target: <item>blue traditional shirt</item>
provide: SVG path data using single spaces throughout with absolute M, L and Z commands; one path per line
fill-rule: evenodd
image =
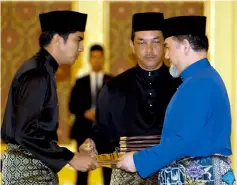
M 222 79 L 216 70 L 211 66 L 206 58 L 194 63 L 188 67 L 181 73 L 182 83 L 172 98 L 167 108 L 164 123 L 162 134 L 161 143 L 134 154 L 134 161 L 137 171 L 141 177 L 145 178 L 153 174 L 162 168 L 174 161 L 187 156 L 194 157 L 211 156 L 209 155 L 220 154 L 228 156 L 232 154 L 230 141 L 231 129 L 231 115 L 229 98 L 224 84 Z

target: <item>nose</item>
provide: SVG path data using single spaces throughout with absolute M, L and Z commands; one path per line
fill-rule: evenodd
M 83 52 L 84 51 L 84 47 L 83 42 L 80 42 L 79 45 L 78 50 L 79 52 Z
M 82 45 L 81 47 L 79 46 L 78 50 L 79 52 L 83 52 L 84 51 L 84 47 Z
M 151 53 L 153 49 L 152 46 L 152 44 L 148 43 L 146 47 L 147 53 Z

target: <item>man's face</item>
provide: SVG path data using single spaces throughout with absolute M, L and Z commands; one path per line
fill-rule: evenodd
M 170 72 L 173 77 L 177 77 L 179 76 L 179 72 L 177 70 L 177 66 L 179 66 L 180 60 L 183 57 L 181 56 L 182 52 L 180 50 L 180 43 L 176 40 L 171 37 L 168 37 L 165 41 L 164 45 L 165 47 L 165 58 L 168 60 L 170 60 L 171 64 Z
M 104 63 L 104 55 L 102 51 L 98 50 L 93 50 L 95 51 L 91 51 L 90 54 L 90 59 L 89 61 L 91 65 L 92 70 L 96 72 L 100 72 L 98 71 L 102 70 Z
M 162 63 L 163 54 L 164 50 L 164 42 L 163 35 L 161 31 L 138 31 L 140 32 L 135 32 L 134 42 L 131 41 L 130 44 L 136 56 L 139 65 L 143 68 L 147 70 L 151 70 L 158 69 Z
M 76 60 L 78 57 L 80 52 L 82 52 L 84 48 L 83 47 L 83 42 L 84 33 L 78 31 L 74 33 L 70 33 L 66 42 L 63 38 L 61 38 L 59 54 L 64 64 L 73 64 Z

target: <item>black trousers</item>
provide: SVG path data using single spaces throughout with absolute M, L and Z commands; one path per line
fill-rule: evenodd
M 77 172 L 77 184 L 75 185 L 87 185 L 88 177 L 88 172 Z M 112 170 L 111 168 L 102 168 L 103 172 L 104 185 L 110 185 L 111 176 Z

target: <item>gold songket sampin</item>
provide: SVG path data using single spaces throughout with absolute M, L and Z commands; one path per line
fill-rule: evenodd
M 116 165 L 119 160 L 119 158 L 123 156 L 125 154 L 121 153 L 110 153 L 108 154 L 101 154 L 96 156 L 96 158 L 100 165 L 103 167 L 116 168 Z

